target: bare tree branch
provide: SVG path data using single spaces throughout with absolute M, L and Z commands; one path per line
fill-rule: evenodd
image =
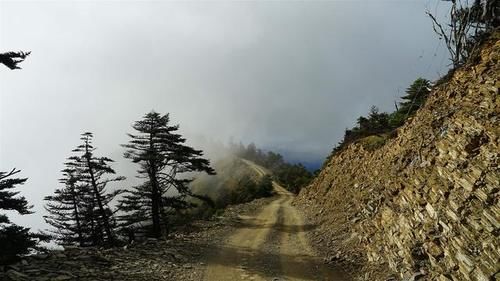
M 441 24 L 430 11 L 425 11 L 432 21 L 434 31 L 439 35 L 440 39 L 444 40 L 450 55 L 450 59 L 455 68 L 465 63 L 477 48 L 478 43 L 481 41 L 481 36 L 483 36 L 495 26 L 494 22 L 485 18 L 484 8 L 490 13 L 494 15 L 497 8 L 498 4 L 493 4 L 494 0 L 475 1 L 471 4 L 468 0 L 453 0 L 450 9 L 449 14 L 450 22 L 445 25 Z

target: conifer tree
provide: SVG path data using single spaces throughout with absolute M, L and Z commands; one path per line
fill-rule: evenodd
M 47 196 L 43 199 L 48 201 L 45 207 L 49 214 L 49 215 L 43 217 L 47 223 L 54 227 L 54 231 L 50 231 L 55 235 L 55 239 L 62 244 L 73 244 L 77 243 L 81 246 L 85 246 L 87 244 L 85 238 L 89 235 L 85 235 L 84 224 L 82 220 L 82 210 L 86 207 L 82 205 L 82 193 L 89 189 L 88 187 L 79 185 L 76 170 L 72 168 L 67 168 L 62 171 L 63 177 L 60 181 L 65 187 L 55 190 L 55 195 Z
M 68 168 L 74 170 L 74 175 L 76 182 L 80 187 L 78 194 L 80 202 L 82 206 L 79 217 L 81 213 L 81 229 L 86 231 L 85 236 L 88 236 L 93 245 L 113 245 L 115 241 L 114 232 L 115 223 L 109 203 L 122 191 L 118 189 L 113 192 L 107 192 L 106 186 L 109 182 L 125 180 L 122 176 L 117 177 L 107 178 L 106 175 L 114 175 L 115 171 L 109 165 L 113 160 L 106 157 L 98 157 L 94 155 L 95 148 L 92 144 L 93 135 L 89 132 L 85 132 L 80 136 L 83 143 L 73 150 L 77 155 L 69 157 Z
M 193 205 L 185 200 L 188 196 L 201 197 L 192 193 L 188 185 L 193 179 L 186 177 L 179 178 L 179 175 L 191 172 L 205 172 L 209 174 L 215 174 L 208 160 L 203 158 L 203 152 L 185 145 L 186 139 L 177 133 L 179 125 L 170 125 L 169 114 L 161 115 L 153 111 L 144 116 L 142 120 L 136 121 L 132 126 L 138 133 L 129 135 L 130 139 L 129 143 L 122 145 L 127 149 L 124 156 L 139 164 L 138 177 L 146 179 L 144 183 L 127 192 L 120 203 L 120 208 L 127 213 L 121 217 L 124 225 L 152 222 L 152 235 L 159 238 L 163 232 L 168 232 L 168 225 L 167 210 L 172 209 L 181 209 L 188 208 Z M 168 194 L 169 190 L 176 195 Z
M 4 65 L 13 70 L 15 69 L 19 69 L 21 68 L 17 65 L 21 62 L 24 61 L 25 58 L 30 55 L 31 52 L 25 52 L 19 51 L 21 52 L 14 52 L 0 53 L 0 64 L 4 64 Z
M 417 78 L 406 90 L 406 95 L 400 98 L 404 100 L 400 104 L 400 111 L 404 113 L 409 116 L 416 112 L 425 102 L 430 92 L 431 88 L 431 83 L 429 80 L 422 78 Z
M 402 98 L 403 102 L 399 103 L 399 107 L 395 112 L 391 113 L 389 123 L 392 128 L 397 128 L 404 124 L 407 118 L 415 114 L 417 110 L 423 106 L 426 100 L 430 93 L 432 86 L 430 81 L 426 79 L 422 78 L 418 78 L 406 89 L 406 93 Z
M 6 215 L 0 213 L 0 264 L 4 264 L 12 261 L 20 255 L 28 253 L 31 248 L 35 247 L 37 243 L 35 235 L 29 232 L 29 228 L 27 228 L 13 224 Z M 29 205 L 24 196 L 18 196 L 20 191 L 11 191 L 11 189 L 16 188 L 17 185 L 21 185 L 25 183 L 28 178 L 13 178 L 11 177 L 21 171 L 13 168 L 10 172 L 0 172 L 0 210 L 11 210 L 23 215 L 33 213 L 29 210 L 33 207 Z

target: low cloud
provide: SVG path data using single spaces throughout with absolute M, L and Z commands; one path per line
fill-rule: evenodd
M 56 188 L 62 164 L 79 141 L 79 134 L 84 131 L 94 131 L 98 153 L 115 158 L 118 173 L 134 178 L 134 167 L 122 158 L 123 149 L 118 145 L 127 142 L 126 132 L 131 132 L 130 124 L 152 109 L 163 113 L 170 112 L 174 122 L 181 124 L 181 131 L 195 144 L 198 136 L 226 143 L 230 138 L 247 143 L 254 142 L 260 147 L 284 152 L 289 159 L 320 163 L 342 136 L 345 128 L 352 126 L 357 116 L 366 113 L 372 104 L 384 110 L 392 110 L 393 102 L 416 77 L 421 76 L 433 79 L 446 70 L 446 52 L 432 31 L 431 24 L 424 14 L 426 4 L 420 1 L 244 2 L 134 2 L 0 2 L 0 50 L 29 50 L 33 53 L 22 65 L 23 69 L 15 72 L 0 67 L 0 169 L 20 168 L 29 180 L 21 190 L 35 206 L 36 214 L 15 219 L 24 224 L 40 227 L 43 207 L 42 199 Z M 439 1 L 430 1 L 427 5 L 435 8 Z

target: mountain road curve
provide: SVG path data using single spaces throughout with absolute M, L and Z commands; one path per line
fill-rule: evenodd
M 206 271 L 204 275 L 204 280 L 211 281 L 258 280 L 272 280 L 276 281 L 287 280 L 347 280 L 341 272 L 324 263 L 322 258 L 313 250 L 309 243 L 306 232 L 313 230 L 315 226 L 307 224 L 302 215 L 290 204 L 295 196 L 277 183 L 273 182 L 274 190 L 276 194 L 275 199 L 270 204 L 265 206 L 253 216 L 240 216 L 240 227 L 233 233 L 229 235 L 224 245 L 214 251 L 208 260 Z M 265 169 L 249 161 L 243 160 L 261 175 L 268 174 Z

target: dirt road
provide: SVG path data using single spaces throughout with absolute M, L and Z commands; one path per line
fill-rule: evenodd
M 264 207 L 255 217 L 240 217 L 240 228 L 228 238 L 224 246 L 216 250 L 208 261 L 204 279 L 210 281 L 241 280 L 345 280 L 341 274 L 323 264 L 322 259 L 318 257 L 310 246 L 305 232 L 312 230 L 314 226 L 305 223 L 303 217 L 291 204 L 294 195 L 277 184 L 273 183 L 277 195 L 275 200 L 270 204 Z M 248 162 L 260 174 L 266 173 L 265 169 Z

